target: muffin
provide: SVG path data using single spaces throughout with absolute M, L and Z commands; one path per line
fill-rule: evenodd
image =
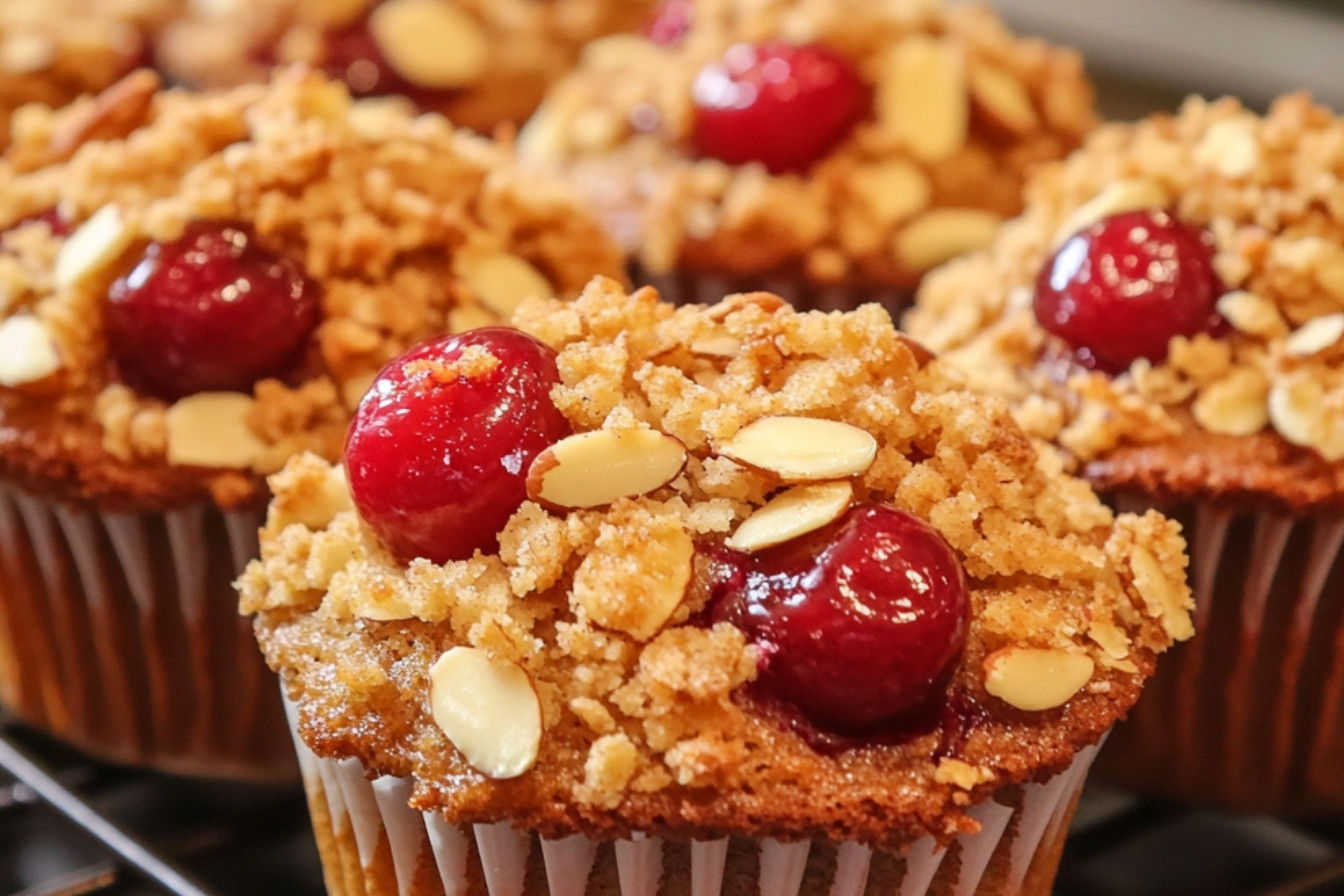
M 576 294 L 594 269 L 619 273 L 620 255 L 562 189 L 513 172 L 507 152 L 434 116 L 417 117 L 377 101 L 352 102 L 343 86 L 292 71 L 271 83 L 212 95 L 159 90 L 153 76 L 141 71 L 100 96 L 58 111 L 30 105 L 16 119 L 14 144 L 0 163 L 0 347 L 0 698 L 17 717 L 104 758 L 205 775 L 293 773 L 293 759 L 276 683 L 259 660 L 249 628 L 238 617 L 231 582 L 253 554 L 267 494 L 263 478 L 299 450 L 337 458 L 352 409 L 383 362 L 427 336 L 495 321 L 527 293 Z
M 1114 781 L 1166 795 L 1248 809 L 1303 812 L 1344 809 L 1344 722 L 1339 713 L 1344 687 L 1340 586 L 1344 579 L 1344 252 L 1344 204 L 1335 183 L 1344 172 L 1344 121 L 1300 95 L 1282 98 L 1261 118 L 1231 100 L 1186 102 L 1177 114 L 1104 128 L 1067 162 L 1041 172 L 1029 187 L 1027 208 L 986 253 L 950 265 L 928 278 L 907 321 L 911 333 L 963 368 L 971 385 L 1009 395 L 1026 430 L 1056 442 L 1070 464 L 1123 507 L 1157 507 L 1183 522 L 1190 543 L 1200 636 L 1177 652 L 1132 720 L 1116 732 L 1106 765 Z
M 648 13 L 650 0 L 307 0 L 216 0 L 187 3 L 159 40 L 156 51 L 159 65 L 175 79 L 200 87 L 219 87 L 264 80 L 273 64 L 306 63 L 347 84 L 356 96 L 402 95 L 422 109 L 444 113 L 456 124 L 488 133 L 501 123 L 521 123 L 535 108 L 549 84 L 572 67 L 583 44 L 597 36 L 638 27 Z
M 631 260 L 634 281 L 654 283 L 669 299 L 714 301 L 726 292 L 766 285 L 801 307 L 850 307 L 874 299 L 898 309 L 925 270 L 949 257 L 987 244 L 1000 221 L 1020 211 L 1022 176 L 1034 164 L 1070 152 L 1094 123 L 1091 88 L 1076 53 L 1013 37 L 986 8 L 904 0 L 804 0 L 734 3 L 719 0 L 666 3 L 644 36 L 616 36 L 590 44 L 578 69 L 554 87 L 519 139 L 523 157 L 563 172 L 590 201 Z
M 1160 651 L 1190 632 L 1183 542 L 1174 523 L 1155 513 L 1117 516 L 1014 426 L 1003 403 L 949 388 L 945 368 L 900 334 L 877 304 L 846 313 L 797 312 L 771 293 L 736 294 L 713 306 L 676 306 L 597 278 L 576 302 L 525 302 L 510 328 L 486 328 L 422 345 L 386 366 L 355 415 L 341 468 L 304 454 L 277 476 L 260 556 L 240 578 L 241 606 L 287 688 L 330 892 L 445 893 L 489 881 L 490 891 L 620 892 L 798 892 L 863 892 L 864 879 L 883 892 L 1048 893 L 1068 817 L 1095 747 L 1136 698 Z
M 177 9 L 177 0 L 54 0 L 40 3 L 14 2 L 0 4 L 0 147 L 8 142 L 9 120 L 17 108 L 28 103 L 62 106 L 82 95 L 103 90 L 149 58 L 149 47 L 155 30 Z

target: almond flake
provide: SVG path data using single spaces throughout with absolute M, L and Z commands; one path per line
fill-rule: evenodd
M 730 333 L 723 332 L 698 338 L 691 343 L 691 351 L 695 354 L 709 357 L 724 358 L 733 358 L 741 352 L 741 341 Z
M 132 241 L 133 232 L 115 204 L 109 203 L 97 211 L 81 226 L 64 241 L 55 260 L 53 274 L 55 285 L 59 288 L 67 288 L 104 268 L 119 258 Z
M 876 105 L 879 122 L 898 136 L 916 159 L 923 162 L 937 162 L 950 156 L 965 147 L 969 126 L 969 104 L 963 56 L 959 48 L 929 35 L 912 35 L 899 42 L 888 54 L 878 83 Z
M 522 667 L 508 660 L 492 658 L 484 649 L 458 646 L 444 652 L 430 668 L 430 705 L 433 720 L 471 766 L 491 779 L 500 780 L 518 777 L 532 768 L 537 759 L 542 731 L 541 705 L 530 677 Z
M 1173 640 L 1182 641 L 1193 636 L 1194 630 L 1190 615 L 1191 599 L 1189 589 L 1178 589 L 1166 574 L 1154 555 L 1144 547 L 1136 545 L 1133 549 L 1130 561 L 1135 589 L 1139 592 L 1149 616 L 1159 619 L 1164 630 Z
M 895 248 L 902 265 L 913 271 L 927 270 L 960 255 L 984 248 L 992 242 L 1002 220 L 997 214 L 977 209 L 943 208 L 929 211 L 913 221 L 898 234 L 895 241 Z
M 1054 243 L 1058 245 L 1100 220 L 1124 212 L 1163 208 L 1169 204 L 1170 200 L 1165 190 L 1154 181 L 1144 178 L 1119 180 L 1109 185 L 1097 195 L 1079 207 L 1064 221 L 1056 232 Z
M 531 264 L 518 256 L 506 253 L 462 257 L 458 264 L 458 273 L 481 302 L 504 318 L 510 317 L 519 305 L 528 298 L 548 298 L 554 296 L 555 290 L 548 280 Z
M 246 421 L 254 405 L 253 397 L 244 394 L 228 392 L 201 392 L 184 397 L 169 407 L 165 416 L 167 435 L 167 460 L 172 465 L 244 469 L 251 466 L 266 447 L 252 432 Z
M 14 387 L 43 380 L 61 368 L 60 356 L 53 340 L 45 325 L 36 317 L 28 314 L 20 314 L 3 321 L 0 325 L 0 387 Z
M 1272 338 L 1286 333 L 1288 327 L 1274 302 L 1259 295 L 1245 290 L 1231 290 L 1220 297 L 1216 303 L 1216 309 L 1220 315 L 1239 331 L 1249 335 Z
M 859 428 L 843 422 L 807 417 L 774 416 L 760 419 L 740 429 L 734 437 L 719 447 L 718 453 L 749 467 L 775 474 L 785 481 L 804 482 L 842 478 L 859 475 L 867 470 L 875 457 L 877 444 L 872 435 Z
M 1329 419 L 1324 407 L 1325 395 L 1324 385 L 1309 374 L 1282 378 L 1271 386 L 1268 402 L 1270 421 L 1283 438 L 1294 444 L 1315 449 L 1329 462 L 1344 460 L 1344 422 Z
M 369 30 L 391 66 L 399 74 L 418 86 L 437 89 L 451 89 L 471 84 L 479 79 L 487 67 L 491 50 L 485 32 L 474 18 L 458 6 L 436 0 L 387 0 L 375 7 L 369 19 Z
M 1040 130 L 1041 124 L 1026 87 L 1017 77 L 1002 68 L 981 63 L 969 65 L 968 72 L 969 89 L 971 97 L 981 111 L 996 127 L 1019 136 L 1030 135 Z
M 535 458 L 528 472 L 526 485 L 529 498 L 549 508 L 567 509 L 604 506 L 620 498 L 641 496 L 671 482 L 684 468 L 687 456 L 684 444 L 672 437 L 650 429 L 601 430 L 571 435 L 552 445 Z
M 1047 710 L 1063 705 L 1090 680 L 1095 668 L 1094 661 L 1087 655 L 1051 648 L 1010 647 L 996 650 L 984 659 L 985 687 L 990 694 L 1021 710 L 1032 712 Z
M 815 530 L 837 519 L 846 511 L 853 499 L 853 489 L 848 480 L 796 486 L 775 497 L 748 517 L 724 543 L 732 549 L 749 552 L 785 542 Z
M 1315 318 L 1304 324 L 1287 337 L 1284 351 L 1291 356 L 1303 357 L 1316 354 L 1336 344 L 1344 335 L 1344 313 L 1336 313 Z
M 919 167 L 909 162 L 897 159 L 883 163 L 858 166 L 851 173 L 851 185 L 855 198 L 871 212 L 879 225 L 888 227 L 908 218 L 928 207 L 932 194 L 932 187 L 928 177 Z
M 1206 386 L 1195 400 L 1192 409 L 1196 421 L 1206 430 L 1223 435 L 1246 436 L 1261 431 L 1269 422 L 1267 402 L 1269 386 L 1263 375 L 1257 370 L 1244 368 L 1232 371 L 1229 375 Z

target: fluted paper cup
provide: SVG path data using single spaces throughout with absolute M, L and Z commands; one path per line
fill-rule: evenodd
M 1309 814 L 1344 811 L 1344 550 L 1344 515 L 1337 512 L 1313 517 L 1238 511 L 1206 502 L 1157 508 L 1182 522 L 1191 552 L 1190 576 L 1196 602 L 1196 637 L 1172 649 L 1127 721 L 1117 727 L 1098 769 L 1099 777 L 1126 787 L 1182 800 L 1278 814 Z M 1126 510 L 1147 506 L 1128 498 L 1120 503 Z
M 50 501 L 5 484 L 0 487 L 0 699 L 16 718 L 107 761 L 141 765 L 181 774 L 271 780 L 293 777 L 295 763 L 274 675 L 264 666 L 248 621 L 239 616 L 232 581 L 256 551 L 261 511 L 223 512 L 208 503 L 164 513 L 109 513 Z
M 788 277 L 711 275 L 682 272 L 655 274 L 637 264 L 630 264 L 629 277 L 634 286 L 653 286 L 664 300 L 679 304 L 714 304 L 732 293 L 765 291 L 775 294 L 797 309 L 829 311 L 854 309 L 864 304 L 875 303 L 883 305 L 895 320 L 912 303 L 913 289 L 887 288 L 864 288 L 841 285 L 816 285 Z
M 632 839 L 598 842 L 579 835 L 551 841 L 508 824 L 451 825 L 434 813 L 416 811 L 407 805 L 414 787 L 409 779 L 388 776 L 371 778 L 357 759 L 320 759 L 308 748 L 294 730 L 294 738 L 330 896 L 453 896 L 457 894 L 581 896 L 616 893 L 627 896 L 682 892 L 691 896 L 796 896 L 803 893 L 858 896 L 870 891 L 899 896 L 947 894 L 954 896 L 1049 896 L 1067 827 L 1097 746 L 1080 751 L 1069 768 L 1043 782 L 1009 788 L 971 812 L 982 825 L 978 833 L 960 835 L 945 847 L 926 837 L 900 853 L 877 852 L 857 842 L 805 841 L 794 842 L 738 837 L 709 840 L 681 840 L 635 835 Z

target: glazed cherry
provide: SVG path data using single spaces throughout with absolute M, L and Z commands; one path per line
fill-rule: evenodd
M 644 27 L 643 32 L 652 42 L 661 46 L 669 46 L 678 42 L 690 28 L 693 11 L 693 0 L 659 0 Z
M 767 694 L 797 708 L 808 722 L 823 730 L 847 736 L 865 736 L 931 719 L 935 723 L 951 673 L 964 648 L 969 614 L 968 588 L 958 558 L 941 536 L 920 519 L 887 505 L 867 504 L 852 508 L 836 522 L 788 543 L 756 553 L 737 566 L 716 556 L 720 571 L 719 599 L 711 606 L 711 618 L 730 621 L 763 650 L 758 682 Z
M 693 99 L 696 109 L 691 137 L 695 152 L 733 164 L 761 162 L 773 173 L 803 170 L 826 153 L 849 132 L 868 107 L 867 91 L 851 63 L 833 51 L 818 44 L 802 45 L 774 42 L 761 45 L 741 44 L 731 47 L 721 60 L 704 67 L 693 84 Z
M 324 35 L 323 54 L 323 69 L 330 76 L 344 82 L 355 97 L 362 97 L 413 93 L 419 90 L 398 74 L 391 66 L 369 30 L 365 21 L 340 28 L 328 30 Z
M 570 433 L 570 425 L 548 397 L 559 378 L 554 351 L 529 335 L 505 327 L 488 327 L 422 344 L 384 366 L 358 408 L 345 445 L 345 466 L 356 509 L 393 554 L 403 561 L 422 556 L 437 563 L 470 558 L 476 550 L 491 553 L 498 550 L 497 534 L 526 497 L 525 480 L 530 463 L 541 451 Z M 465 349 L 479 348 L 463 359 Z
M 1159 363 L 1166 355 L 1171 337 L 1211 331 L 1220 323 L 1214 304 L 1225 290 L 1213 268 L 1213 242 L 1209 232 L 1186 225 L 1167 212 L 1142 210 L 1121 213 L 1100 220 L 1071 237 L 1046 262 L 1037 279 L 1034 303 L 1035 316 L 1043 328 L 1069 343 L 1081 363 L 1112 371 L 1124 370 L 1138 357 Z
M 196 221 L 188 224 L 181 237 L 169 243 L 150 243 L 138 265 L 111 285 L 105 319 L 109 349 L 125 377 L 140 388 L 170 399 L 201 391 L 249 391 L 258 379 L 285 374 L 301 356 L 320 317 L 319 288 L 305 276 L 298 263 L 262 247 L 248 224 L 216 221 Z

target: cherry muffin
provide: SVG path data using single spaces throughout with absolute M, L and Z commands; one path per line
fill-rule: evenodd
M 486 132 L 505 122 L 520 123 L 533 111 L 550 83 L 572 68 L 584 43 L 603 34 L 636 28 L 648 13 L 653 0 L 247 0 L 188 2 L 157 43 L 157 59 L 165 71 L 189 85 L 219 87 L 264 80 L 273 64 L 306 63 L 346 83 L 356 96 L 404 95 L 421 109 L 443 113 L 459 125 Z
M 155 32 L 177 9 L 180 0 L 45 0 L 41 2 L 11 2 L 0 4 L 0 147 L 7 143 L 11 117 L 23 104 L 65 105 L 83 94 L 99 92 L 151 58 L 150 47 Z
M 1336 182 L 1344 173 L 1344 121 L 1300 95 L 1280 99 L 1262 119 L 1232 100 L 1187 102 L 1177 115 L 1105 128 L 1066 163 L 1042 172 L 1029 189 L 1028 207 L 987 253 L 950 265 L 929 278 L 907 320 L 911 332 L 963 368 L 970 384 L 1013 397 L 1018 419 L 1031 433 L 1054 440 L 1074 467 L 1123 507 L 1155 506 L 1183 521 L 1190 543 L 1200 636 L 1179 651 L 1132 721 L 1118 731 L 1106 765 L 1127 785 L 1248 809 L 1302 811 L 1344 809 L 1344 639 L 1344 553 L 1344 209 Z
M 267 494 L 263 478 L 299 450 L 337 459 L 354 406 L 385 361 L 429 335 L 491 323 L 527 294 L 576 294 L 594 270 L 620 272 L 620 255 L 559 187 L 513 172 L 508 153 L 433 116 L 420 117 L 376 101 L 352 102 L 343 86 L 295 71 L 263 86 L 205 95 L 162 90 L 144 72 L 66 110 L 28 109 L 0 166 L 0 272 L 5 298 L 0 327 L 0 699 L 21 719 L 107 758 L 205 774 L 264 774 L 293 768 L 276 684 L 257 657 L 249 627 L 237 617 L 231 582 L 253 554 Z
M 670 299 L 711 301 L 728 291 L 766 284 L 801 307 L 851 307 L 871 298 L 899 308 L 924 270 L 949 257 L 987 244 L 1000 222 L 1020 210 L 1020 186 L 1029 166 L 1070 152 L 1094 123 L 1091 88 L 1076 54 L 1012 36 L 985 8 L 911 0 L 733 3 L 720 0 L 670 0 L 640 36 L 615 36 L 590 45 L 578 69 L 555 86 L 520 138 L 523 156 L 562 171 L 591 201 L 634 265 L 633 279 L 655 283 Z
M 675 306 L 598 278 L 576 302 L 525 302 L 511 328 L 487 328 L 422 344 L 385 367 L 356 413 L 341 467 L 304 454 L 277 475 L 261 553 L 239 580 L 244 612 L 256 614 L 259 643 L 286 686 L 332 893 L 522 892 L 525 883 L 557 893 L 662 892 L 862 893 L 867 879 L 884 893 L 1048 893 L 1067 820 L 1096 744 L 1134 702 L 1160 651 L 1191 632 L 1179 527 L 1156 513 L 1116 515 L 1014 425 L 1003 402 L 951 389 L 947 370 L 898 332 L 877 304 L 846 313 L 797 312 L 771 293 L 735 294 L 712 306 Z

